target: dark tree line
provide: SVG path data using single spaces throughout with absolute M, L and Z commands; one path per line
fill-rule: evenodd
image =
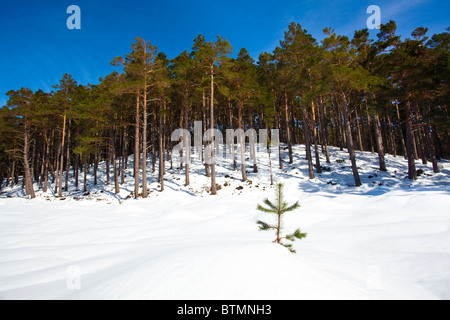
M 449 31 L 427 37 L 427 28 L 419 27 L 406 40 L 397 35 L 395 21 L 381 26 L 376 40 L 370 39 L 368 29 L 356 31 L 353 39 L 337 34 L 330 28 L 324 29 L 325 37 L 320 43 L 298 24 L 290 24 L 285 36 L 273 53 L 262 53 L 256 63 L 244 48 L 232 59 L 232 45 L 221 37 L 209 42 L 200 34 L 195 40 L 191 52 L 186 51 L 171 60 L 148 41 L 136 38 L 128 55 L 116 58 L 110 63 L 123 69 L 101 78 L 99 85 L 80 85 L 67 73 L 50 93 L 23 88 L 7 92 L 10 101 L 0 111 L 0 187 L 15 186 L 23 176 L 22 184 L 26 194 L 34 198 L 36 186 L 46 192 L 50 185 L 58 196 L 69 190 L 69 180 L 73 179 L 74 187 L 88 191 L 87 175 L 92 170 L 95 185 L 100 161 L 106 161 L 106 184 L 114 184 L 116 194 L 124 182 L 129 156 L 134 155 L 135 198 L 149 196 L 146 180 L 149 172 L 158 173 L 160 186 L 163 191 L 166 167 L 178 165 L 183 151 L 173 156 L 171 134 L 178 127 L 193 133 L 194 121 L 203 121 L 203 132 L 216 127 L 225 134 L 226 129 L 280 129 L 280 141 L 287 144 L 290 157 L 278 161 L 281 169 L 284 162 L 293 163 L 292 144 L 305 144 L 310 179 L 322 170 L 321 156 L 329 162 L 329 145 L 348 150 L 356 187 L 361 185 L 355 150 L 377 152 L 380 171 L 386 171 L 385 153 L 407 158 L 409 180 L 417 179 L 415 161 L 421 159 L 424 164 L 431 162 L 435 173 L 439 172 L 438 160 L 450 154 L 449 101 Z M 211 193 L 216 195 L 215 166 L 205 163 L 205 175 L 211 178 Z M 180 164 L 185 173 L 185 184 L 190 185 L 189 160 Z M 241 156 L 242 180 L 247 180 L 245 156 Z M 251 163 L 253 170 L 257 172 L 257 163 Z M 234 170 L 239 169 L 235 159 Z M 234 147 L 231 154 L 236 158 Z

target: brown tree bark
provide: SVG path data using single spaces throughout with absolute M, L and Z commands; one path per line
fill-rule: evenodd
M 59 196 L 62 197 L 62 186 L 63 172 L 64 152 L 65 145 L 66 117 L 66 112 L 65 110 L 63 117 L 63 129 L 62 134 L 61 149 L 60 166 L 60 170 L 59 174 L 58 183 Z
M 243 134 L 241 138 L 240 136 L 240 142 L 239 140 L 240 145 L 241 161 L 241 165 L 242 181 L 247 181 L 246 166 L 245 155 L 246 145 L 245 141 L 245 137 Z M 243 102 L 239 100 L 238 105 L 238 128 L 244 130 L 243 125 L 242 116 L 243 106 Z
M 414 139 L 412 130 L 413 122 L 413 115 L 411 111 L 411 106 L 408 98 L 406 101 L 406 145 L 407 149 L 408 167 L 408 178 L 411 180 L 417 180 L 417 174 L 415 165 L 414 144 Z
M 163 192 L 165 187 L 164 184 L 164 159 L 165 155 L 164 146 L 164 133 L 163 116 L 164 108 L 163 106 L 164 102 L 161 102 L 161 112 L 160 117 L 159 138 L 159 175 L 160 191 Z
M 326 122 L 325 117 L 325 107 L 323 101 L 323 97 L 320 97 L 319 104 L 320 123 L 320 127 L 322 135 L 324 150 L 326 158 L 326 163 L 330 163 L 330 156 L 328 148 L 328 139 Z
M 437 161 L 435 154 L 436 155 L 435 149 L 434 151 L 430 132 L 431 128 L 431 125 L 429 120 L 428 119 L 428 123 L 424 130 L 427 143 L 429 157 L 430 157 L 433 167 L 434 174 L 435 173 L 439 173 L 440 171 Z
M 385 172 L 387 171 L 385 161 L 384 152 L 384 148 L 381 131 L 380 128 L 380 123 L 379 116 L 375 114 L 374 119 L 375 138 L 379 162 L 379 170 Z
M 116 144 L 115 133 L 115 129 L 111 129 L 110 131 L 111 151 L 112 164 L 114 180 L 115 188 L 115 194 L 119 194 L 120 192 L 119 180 L 117 167 L 116 152 Z
M 134 162 L 134 170 L 135 186 L 134 191 L 135 199 L 139 199 L 139 187 L 140 181 L 139 182 L 140 173 L 139 175 L 140 165 L 140 147 L 139 149 L 140 141 L 140 100 L 139 93 L 137 93 L 136 96 L 136 104 L 135 125 L 135 129 Z
M 314 142 L 315 155 L 316 167 L 316 171 L 317 173 L 321 173 L 322 171 L 320 160 L 319 152 L 318 147 L 318 136 L 316 124 L 315 107 L 314 101 L 312 101 L 311 104 L 312 108 L 311 113 L 312 111 L 312 121 L 311 125 L 313 130 L 312 130 Z
M 65 189 L 64 189 L 67 193 L 69 190 L 69 181 L 70 161 L 70 149 L 71 133 L 71 129 L 70 120 L 68 121 L 67 139 L 66 155 L 65 178 Z
M 211 130 L 214 130 L 214 65 L 213 63 L 210 67 L 211 85 L 210 107 L 210 126 Z M 212 161 L 211 166 L 211 195 L 216 195 L 217 193 L 216 183 L 215 162 L 215 148 L 212 148 L 212 152 L 211 157 Z M 210 142 L 214 144 L 215 137 Z
M 290 128 L 289 123 L 288 101 L 288 96 L 286 90 L 284 90 L 284 114 L 285 120 L 286 138 L 288 146 L 289 154 L 289 164 L 292 164 L 293 162 L 293 156 L 292 145 Z
M 315 177 L 313 167 L 311 149 L 310 134 L 310 130 L 308 118 L 307 109 L 304 105 L 303 108 L 303 127 L 305 139 L 306 157 L 308 163 L 309 179 L 314 179 Z
M 24 141 L 23 154 L 24 174 L 26 195 L 31 197 L 31 199 L 35 198 L 36 196 L 34 191 L 32 175 L 31 175 L 29 159 L 29 146 L 30 140 L 29 125 L 27 116 L 25 116 L 24 119 Z
M 358 187 L 362 185 L 359 174 L 356 162 L 356 155 L 354 149 L 350 123 L 349 121 L 348 102 L 346 96 L 344 92 L 342 92 L 343 101 L 342 108 L 344 120 L 344 126 L 345 128 L 348 152 L 350 157 L 355 184 Z
M 205 92 L 203 89 L 202 94 L 202 103 L 203 127 L 203 134 L 206 130 L 207 126 L 207 118 L 206 113 L 207 115 L 206 99 Z M 211 177 L 210 171 L 210 167 L 205 161 L 205 173 L 206 177 Z M 202 152 L 202 161 L 204 161 L 204 152 Z M 205 145 L 205 142 L 203 142 L 203 145 Z

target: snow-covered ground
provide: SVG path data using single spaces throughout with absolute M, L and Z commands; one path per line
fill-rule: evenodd
M 93 188 L 91 176 L 89 196 L 71 189 L 62 200 L 39 191 L 35 200 L 13 197 L 22 195 L 20 188 L 4 190 L 0 197 L 0 299 L 450 299 L 450 161 L 441 161 L 441 174 L 433 174 L 431 165 L 424 166 L 417 162 L 417 168 L 425 171 L 415 183 L 406 179 L 407 163 L 403 158 L 387 156 L 388 173 L 378 172 L 377 154 L 357 153 L 363 187 L 354 187 L 347 153 L 331 147 L 331 164 L 321 164 L 329 169 L 312 181 L 308 179 L 304 147 L 296 145 L 293 165 L 280 170 L 275 153 L 273 159 L 275 181 L 286 183 L 285 193 L 287 202 L 300 201 L 302 208 L 285 216 L 285 234 L 299 228 L 309 236 L 293 245 L 298 254 L 292 254 L 285 248 L 271 242 L 276 238 L 272 232 L 260 232 L 256 220 L 270 221 L 275 217 L 255 211 L 256 205 L 266 198 L 274 198 L 268 174 L 267 158 L 261 159 L 257 175 L 248 167 L 250 182 L 241 183 L 239 171 L 233 171 L 229 161 L 220 160 L 217 169 L 218 196 L 208 196 L 210 180 L 204 176 L 204 167 L 197 161 L 191 166 L 191 186 L 185 188 L 183 171 L 167 169 L 164 193 L 159 192 L 156 173 L 149 176 L 150 197 L 144 200 L 126 199 L 134 188 L 131 157 L 127 179 L 119 196 L 113 195 L 113 185 L 104 185 L 104 164 L 102 164 L 99 185 Z

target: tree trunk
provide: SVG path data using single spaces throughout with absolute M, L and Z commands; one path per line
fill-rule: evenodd
M 360 151 L 364 151 L 363 145 L 363 141 L 361 131 L 360 121 L 358 113 L 358 108 L 355 108 L 355 110 L 356 126 L 358 139 L 359 147 Z
M 236 171 L 237 171 L 237 167 L 236 154 L 235 150 L 234 137 L 232 144 L 228 147 L 232 149 L 231 150 L 233 161 L 233 170 Z M 229 99 L 228 103 L 229 113 L 229 129 L 233 129 L 233 116 L 232 105 Z
M 352 166 L 353 176 L 354 176 L 355 184 L 358 187 L 362 185 L 358 171 L 357 165 L 356 162 L 356 155 L 354 149 L 352 136 L 350 123 L 349 120 L 348 104 L 345 93 L 343 92 L 342 91 L 343 102 L 342 107 L 343 111 L 344 123 L 345 130 L 347 138 L 347 146 Z
M 278 141 L 278 149 L 279 167 L 281 171 L 283 168 L 282 156 L 281 147 L 281 142 L 282 141 Z M 279 130 L 281 126 L 280 124 L 280 120 L 277 110 L 276 113 L 275 117 L 276 117 L 275 121 L 276 125 L 276 129 L 278 129 Z M 280 140 L 281 137 L 279 137 L 279 140 Z M 275 104 L 274 102 L 274 106 L 275 108 Z
M 191 141 L 190 140 L 185 143 L 187 149 L 186 151 L 186 155 L 185 174 L 185 186 L 189 186 L 190 184 L 190 156 L 191 152 L 190 151 L 191 145 Z M 186 108 L 185 107 L 184 126 L 185 130 L 189 131 L 190 133 L 189 122 L 189 118 L 188 120 L 189 115 L 189 111 L 191 107 L 190 106 Z
M 323 103 L 323 99 L 321 96 L 320 98 L 319 112 L 320 114 L 320 126 L 324 148 L 324 150 L 326 158 L 326 163 L 330 163 L 330 156 L 328 148 L 328 144 L 327 129 L 325 118 L 325 107 Z
M 158 122 L 158 118 L 155 110 L 153 113 L 152 138 L 152 173 L 156 173 L 156 166 L 157 158 L 156 154 L 159 149 L 158 144 L 159 146 L 158 130 L 158 126 L 159 126 Z
M 148 197 L 147 174 L 147 157 L 148 153 L 147 132 L 148 123 L 147 108 L 147 89 L 145 85 L 145 87 L 143 97 L 143 119 L 142 142 L 142 177 L 143 183 L 142 196 L 144 199 Z
M 246 144 L 244 135 L 241 135 L 239 143 L 240 143 L 241 163 L 241 167 L 242 179 L 244 182 L 247 181 L 246 167 L 245 156 Z M 238 116 L 238 128 L 244 130 L 243 127 L 242 119 L 243 103 L 244 102 L 240 101 L 238 103 L 238 111 L 239 109 Z
M 214 67 L 213 63 L 210 67 L 211 85 L 210 109 L 210 126 L 211 130 L 214 130 Z M 211 166 L 211 195 L 216 195 L 217 193 L 216 185 L 215 166 L 215 149 L 214 147 L 212 148 L 211 157 L 212 161 Z M 214 141 L 216 138 L 214 133 L 214 137 L 211 139 L 211 143 L 215 143 Z
M 393 156 L 396 157 L 397 155 L 397 145 L 395 139 L 395 134 L 392 121 L 390 116 L 387 116 L 387 120 L 388 134 L 392 152 Z
M 62 136 L 61 149 L 60 168 L 59 177 L 59 181 L 58 179 L 59 185 L 58 189 L 59 191 L 59 196 L 62 197 L 62 187 L 63 169 L 65 141 L 66 121 L 66 112 L 64 112 L 63 121 L 63 127 Z
M 119 194 L 120 192 L 119 180 L 117 167 L 116 162 L 116 156 L 115 137 L 115 130 L 111 129 L 110 133 L 111 149 L 112 165 L 114 173 L 115 193 L 115 194 Z
M 45 194 L 48 190 L 48 172 L 50 160 L 50 144 L 53 140 L 54 134 L 54 129 L 52 132 L 52 136 L 50 140 L 46 137 L 47 139 L 45 155 L 44 167 L 43 176 L 43 191 Z
M 250 157 L 253 161 L 253 173 L 258 173 L 257 161 L 256 156 L 256 142 L 258 141 L 255 141 L 255 143 L 250 143 L 249 147 L 250 149 Z M 249 112 L 250 128 L 254 130 L 254 121 L 252 113 L 250 109 L 247 111 Z
M 316 124 L 315 108 L 314 101 L 311 102 L 312 108 L 312 125 L 311 123 L 313 130 L 312 130 L 314 137 L 314 147 L 315 151 L 316 169 L 317 173 L 322 173 L 322 171 L 319 154 L 318 145 L 318 136 Z
M 292 145 L 290 129 L 289 124 L 288 102 L 288 100 L 287 92 L 285 91 L 284 91 L 284 113 L 285 119 L 286 137 L 288 145 L 289 155 L 289 164 L 293 164 L 293 156 Z
M 305 139 L 306 156 L 308 163 L 309 175 L 309 179 L 314 179 L 315 177 L 313 169 L 312 156 L 311 152 L 310 131 L 309 127 L 307 110 L 305 106 L 303 106 L 303 127 Z
M 380 123 L 379 116 L 377 115 L 373 118 L 375 119 L 374 123 L 375 133 L 375 137 L 376 144 L 379 160 L 379 170 L 385 172 L 387 171 L 385 162 L 384 151 L 384 147 L 382 139 L 382 136 L 380 128 Z
M 375 151 L 374 145 L 373 141 L 374 141 L 372 130 L 369 128 L 372 128 L 372 122 L 370 117 L 368 105 L 367 98 L 365 100 L 365 104 L 367 116 L 367 120 L 369 131 L 369 135 L 370 149 L 373 154 Z
M 31 199 L 35 198 L 36 196 L 34 191 L 33 182 L 33 181 L 30 170 L 29 157 L 29 143 L 30 139 L 29 126 L 27 116 L 25 116 L 24 119 L 24 145 L 23 152 L 24 174 L 26 195 L 31 197 Z
M 425 150 L 424 136 L 423 127 L 423 122 L 418 109 L 417 107 L 417 135 L 419 143 L 419 148 L 422 161 L 423 165 L 427 165 L 428 163 L 427 157 L 427 153 Z
M 440 171 L 436 158 L 435 154 L 436 154 L 432 144 L 430 132 L 431 126 L 431 125 L 428 119 L 428 124 L 425 128 L 425 135 L 427 143 L 428 151 L 429 156 L 433 165 L 433 169 L 434 173 L 439 173 Z
M 94 157 L 94 186 L 97 186 L 98 184 L 98 175 L 99 159 L 99 154 L 96 150 Z
M 443 156 L 443 153 L 441 144 L 438 133 L 437 132 L 437 127 L 436 125 L 432 125 L 433 138 L 435 146 L 436 153 L 435 154 L 436 159 L 440 161 Z
M 66 155 L 66 161 L 65 184 L 65 189 L 64 189 L 67 193 L 69 190 L 69 181 L 70 161 L 70 146 L 71 132 L 71 128 L 70 121 L 69 119 L 68 126 L 67 140 Z
M 87 181 L 88 165 L 87 158 L 85 155 L 84 168 L 84 186 L 83 191 L 84 189 L 84 193 L 87 193 Z
M 267 137 L 268 145 L 267 143 L 268 153 L 269 162 L 270 174 L 270 178 L 271 186 L 275 185 L 274 184 L 273 175 L 272 165 L 271 154 L 271 140 L 269 136 L 270 127 L 269 129 L 268 127 L 267 133 Z
M 164 190 L 164 158 L 165 154 L 163 142 L 164 138 L 163 117 L 162 112 L 160 115 L 159 140 L 159 175 L 160 191 L 163 192 Z M 161 104 L 161 111 L 163 111 L 163 107 Z M 160 103 L 163 104 L 163 102 Z
M 79 182 L 79 155 L 75 155 L 74 168 L 75 186 L 75 188 L 78 192 Z
M 140 141 L 140 104 L 139 93 L 137 93 L 136 96 L 136 103 L 135 126 L 135 130 L 134 163 L 134 167 L 135 187 L 134 189 L 135 199 L 139 199 L 139 188 L 140 180 L 139 182 L 140 158 L 140 147 L 139 149 Z
M 398 121 L 398 129 L 400 137 L 402 148 L 403 154 L 406 159 L 407 157 L 407 152 L 405 140 L 403 132 L 403 125 L 401 120 L 398 102 L 398 100 L 395 100 L 396 110 Z
M 412 130 L 413 120 L 413 116 L 411 110 L 411 106 L 409 101 L 407 98 L 406 103 L 406 143 L 408 163 L 408 178 L 411 180 L 417 180 L 417 174 L 415 165 L 414 146 L 414 139 Z
M 202 94 L 202 101 L 203 113 L 202 111 L 203 119 L 203 132 L 205 132 L 207 127 L 207 118 L 206 116 L 207 112 L 206 101 L 205 92 L 203 89 Z M 210 171 L 210 167 L 205 161 L 205 173 L 206 177 L 210 177 L 211 176 Z M 202 161 L 204 161 L 204 154 L 202 151 Z M 202 143 L 205 144 L 205 142 Z

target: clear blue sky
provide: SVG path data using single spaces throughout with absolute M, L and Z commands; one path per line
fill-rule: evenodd
M 368 15 L 366 11 L 368 6 L 374 4 L 380 6 L 383 24 L 393 18 L 399 26 L 398 33 L 407 37 L 418 26 L 429 26 L 430 34 L 443 32 L 450 24 L 449 14 L 450 5 L 448 0 L 341 0 L 331 1 L 309 0 L 220 0 L 163 0 L 129 1 L 103 0 L 58 0 L 20 1 L 2 0 L 0 4 L 0 106 L 5 104 L 7 98 L 4 94 L 9 90 L 27 86 L 33 90 L 41 89 L 47 91 L 62 78 L 64 73 L 69 73 L 81 84 L 98 83 L 98 78 L 115 70 L 108 64 L 114 57 L 127 54 L 135 37 L 141 37 L 150 41 L 171 58 L 186 50 L 191 50 L 193 40 L 200 32 L 209 40 L 214 40 L 216 34 L 228 38 L 236 53 L 244 46 L 256 60 L 262 51 L 270 52 L 279 44 L 290 21 L 298 22 L 318 39 L 322 39 L 322 28 L 332 26 L 338 33 L 352 36 L 355 29 L 365 28 Z M 67 30 L 66 21 L 69 16 L 66 12 L 68 5 L 78 5 L 81 9 L 81 30 Z M 377 32 L 371 31 L 374 38 Z

